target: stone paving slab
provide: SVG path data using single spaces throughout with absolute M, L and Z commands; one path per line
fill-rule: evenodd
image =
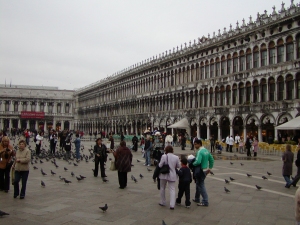
M 167 225 L 193 225 L 197 224 L 236 225 L 269 225 L 274 224 L 279 225 L 294 224 L 294 196 L 296 188 L 292 187 L 288 189 L 284 188 L 285 183 L 281 173 L 282 163 L 279 156 L 259 156 L 259 160 L 245 160 L 244 156 L 237 153 L 222 153 L 223 159 L 230 156 L 230 160 L 221 160 L 217 154 L 213 171 L 215 175 L 208 175 L 205 181 L 209 197 L 209 207 L 198 207 L 194 202 L 189 210 L 182 206 L 176 206 L 174 211 L 169 210 L 168 203 L 165 208 L 158 205 L 160 193 L 152 179 L 153 171 L 148 172 L 143 164 L 143 159 L 140 152 L 133 152 L 133 163 L 132 172 L 128 174 L 128 187 L 120 191 L 116 171 L 106 170 L 109 182 L 103 183 L 101 179 L 93 177 L 92 170 L 94 164 L 91 159 L 88 163 L 84 161 L 80 162 L 78 168 L 62 160 L 56 160 L 60 168 L 55 168 L 50 161 L 35 164 L 39 169 L 34 171 L 31 165 L 25 200 L 13 199 L 13 186 L 8 194 L 0 191 L 0 209 L 12 215 L 0 218 L 0 224 L 45 224 L 49 225 L 70 224 L 134 225 L 147 224 L 161 224 L 163 219 Z M 84 180 L 78 182 L 75 177 L 70 176 L 72 171 L 76 174 L 88 177 Z M 178 148 L 174 148 L 177 155 L 194 153 L 188 150 L 183 151 Z M 82 142 L 85 146 L 84 154 L 88 153 L 88 149 L 95 142 Z M 108 210 L 105 214 L 98 208 L 106 203 L 108 204 Z M 58 177 L 59 175 L 71 181 L 71 184 L 64 184 Z M 261 178 L 267 171 L 273 173 L 266 181 Z M 191 199 L 195 193 L 195 184 L 191 183 Z M 235 180 L 226 185 L 223 179 L 228 179 L 232 176 Z M 130 178 L 131 174 L 137 178 L 138 182 L 134 183 Z M 43 177 L 40 171 L 41 167 L 48 175 Z M 40 185 L 41 179 L 47 184 L 43 189 Z M 261 191 L 256 190 L 255 185 L 264 187 Z M 228 195 L 224 191 L 225 186 L 231 191 Z M 166 191 L 167 204 L 169 200 L 168 190 Z M 246 173 L 252 174 L 251 178 L 246 177 Z M 50 170 L 54 171 L 57 175 L 51 175 Z M 139 178 L 139 173 L 143 174 L 144 178 Z M 63 171 L 65 167 L 69 168 L 67 172 Z M 233 166 L 228 162 L 233 161 Z M 108 161 L 106 168 L 110 166 Z M 178 190 L 176 184 L 176 195 Z M 184 203 L 184 196 L 181 202 Z M 141 160 L 138 164 L 137 159 Z

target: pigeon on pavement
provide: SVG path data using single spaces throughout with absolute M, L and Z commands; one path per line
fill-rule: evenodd
M 104 212 L 106 212 L 108 208 L 108 207 L 106 203 L 104 207 L 98 207 Z
M 11 215 L 5 212 L 0 210 L 0 217 L 4 216 L 5 215 Z
M 137 162 L 139 162 L 141 161 L 137 159 Z
M 67 184 L 72 183 L 72 182 L 66 179 L 64 179 L 64 182 Z
M 85 179 L 87 177 L 80 175 L 80 176 L 81 179 Z
M 233 165 L 233 162 L 230 162 L 231 165 Z
M 228 192 L 229 194 L 230 190 L 228 190 L 225 186 L 224 189 L 227 194 Z
M 35 165 L 34 168 L 33 166 L 34 170 L 38 169 Z
M 142 178 L 145 177 L 141 174 L 139 175 L 141 179 Z
M 265 176 L 262 176 L 262 177 L 264 180 L 269 179 Z
M 151 169 L 147 168 L 148 172 L 153 171 Z
M 44 182 L 42 180 L 41 182 L 41 186 L 44 187 L 46 186 Z
M 247 176 L 250 177 L 253 175 L 247 173 Z
M 78 181 L 82 180 L 82 178 L 76 176 L 76 178 Z
M 228 184 L 230 183 L 230 181 L 226 179 L 225 178 L 225 183 Z
M 57 174 L 51 170 L 51 174 L 53 175 Z
M 71 174 L 72 177 L 75 175 L 72 171 Z
M 66 172 L 68 170 L 65 166 L 64 169 Z
M 255 185 L 258 190 L 261 190 L 263 188 L 257 185 Z
M 232 181 L 236 180 L 234 178 L 230 177 L 230 180 Z
M 270 177 L 272 174 L 268 172 L 267 173 Z

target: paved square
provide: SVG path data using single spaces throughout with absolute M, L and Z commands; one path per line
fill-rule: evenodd
M 249 224 L 258 225 L 287 225 L 294 224 L 294 195 L 297 188 L 286 189 L 284 180 L 281 174 L 282 163 L 279 156 L 270 156 L 258 155 L 259 160 L 245 160 L 245 155 L 238 154 L 235 158 L 233 154 L 225 153 L 216 156 L 215 165 L 213 169 L 214 175 L 209 175 L 205 181 L 209 197 L 209 207 L 200 207 L 193 203 L 190 209 L 177 205 L 173 211 L 168 208 L 159 206 L 159 192 L 152 179 L 153 171 L 149 172 L 143 164 L 143 159 L 140 152 L 134 153 L 132 172 L 128 174 L 128 187 L 123 190 L 119 189 L 117 171 L 106 170 L 109 182 L 103 183 L 100 177 L 93 177 L 92 169 L 94 165 L 91 159 L 88 163 L 81 161 L 78 166 L 70 165 L 65 161 L 57 159 L 58 169 L 51 162 L 47 162 L 34 164 L 39 169 L 35 170 L 31 164 L 25 200 L 13 199 L 13 186 L 8 194 L 0 191 L 0 209 L 11 214 L 0 219 L 0 224 L 50 224 L 87 224 L 132 225 L 151 224 L 155 225 L 162 224 L 163 219 L 167 225 L 190 225 L 197 224 L 210 225 L 214 224 L 223 225 Z M 88 149 L 95 143 L 87 141 L 81 143 L 85 145 L 84 153 L 88 155 Z M 81 175 L 88 177 L 78 182 L 75 177 L 70 176 L 73 171 L 76 176 Z M 194 151 L 175 149 L 176 154 L 188 154 Z M 105 214 L 98 207 L 104 206 L 106 202 L 109 208 Z M 191 199 L 195 193 L 195 184 L 191 183 Z M 65 184 L 58 176 L 64 177 L 73 183 Z M 131 174 L 137 178 L 138 182 L 134 183 L 130 178 Z M 225 185 L 224 179 L 229 180 L 231 176 L 234 180 Z M 45 188 L 40 186 L 41 179 L 47 184 Z M 40 171 L 41 167 L 48 175 L 43 176 Z M 261 186 L 262 190 L 257 190 L 255 185 Z M 229 189 L 230 193 L 225 193 L 224 187 Z M 268 180 L 261 179 L 263 175 L 267 176 Z M 54 171 L 57 175 L 51 175 L 50 170 Z M 246 173 L 250 173 L 253 177 L 247 177 Z M 140 173 L 144 175 L 143 179 L 139 178 Z M 69 168 L 67 172 L 63 171 L 65 167 Z M 228 161 L 225 156 L 232 157 Z M 109 161 L 105 167 L 109 168 Z M 267 171 L 273 174 L 268 176 Z M 167 202 L 169 201 L 167 190 Z M 137 162 L 138 158 L 142 162 Z M 109 158 L 113 157 L 110 153 Z

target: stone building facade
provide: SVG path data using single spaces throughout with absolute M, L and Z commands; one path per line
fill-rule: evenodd
M 0 130 L 4 129 L 19 128 L 23 129 L 26 128 L 33 130 L 45 130 L 54 129 L 58 130 L 69 129 L 73 129 L 73 119 L 74 91 L 68 90 L 61 90 L 56 87 L 33 86 L 17 85 L 0 85 Z
M 163 131 L 175 132 L 167 127 L 186 117 L 190 124 L 191 134 L 203 138 L 207 138 L 212 134 L 219 139 L 238 133 L 245 138 L 247 134 L 257 136 L 260 141 L 265 141 L 269 134 L 276 138 L 275 127 L 300 115 L 300 7 L 291 1 L 291 5 L 286 8 L 283 3 L 280 10 L 274 8 L 270 15 L 266 11 L 262 14 L 258 13 L 256 19 L 249 18 L 249 22 L 236 23 L 235 29 L 231 24 L 229 30 L 220 31 L 185 44 L 134 65 L 105 79 L 75 91 L 75 112 L 74 125 L 76 129 L 88 131 L 100 130 L 129 133 L 139 133 L 148 128 L 152 129 L 156 127 Z

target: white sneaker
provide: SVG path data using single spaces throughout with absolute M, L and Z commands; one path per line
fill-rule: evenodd
M 147 166 L 147 164 L 144 164 L 142 165 Z
M 147 167 L 148 165 L 148 167 L 152 165 L 148 164 Z

